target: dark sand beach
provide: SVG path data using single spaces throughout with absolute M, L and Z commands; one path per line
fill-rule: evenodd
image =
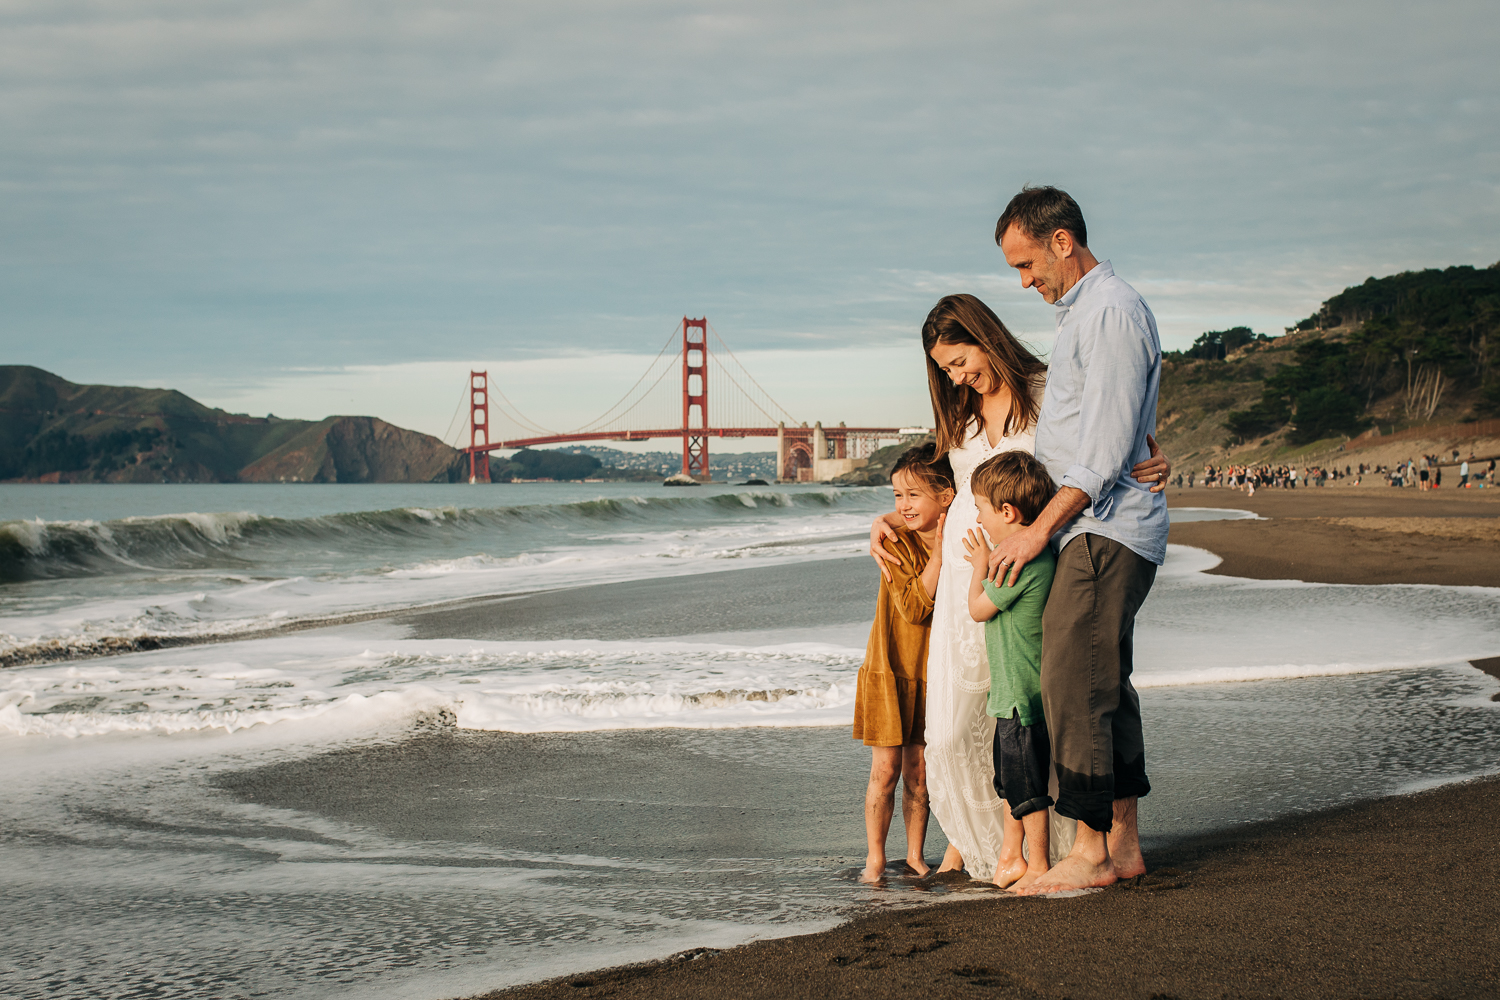
M 1426 584 L 1500 587 L 1500 490 L 1432 491 L 1378 487 L 1333 486 L 1290 490 L 1261 490 L 1251 498 L 1234 489 L 1172 489 L 1169 503 L 1174 507 L 1197 506 L 1251 510 L 1267 520 L 1183 522 L 1172 525 L 1169 541 L 1210 550 L 1224 561 L 1210 573 L 1259 579 L 1290 579 L 1333 584 Z
M 1340 727 L 1299 748 L 1296 737 L 1318 714 L 1320 686 L 1363 685 L 1371 717 L 1422 729 L 1423 675 L 1327 679 L 1144 691 L 1164 759 L 1192 760 L 1194 785 L 1174 790 L 1170 773 L 1142 807 L 1150 873 L 1107 890 L 1064 899 L 1022 899 L 997 893 L 862 916 L 832 930 L 559 979 L 486 994 L 491 997 L 1140 997 L 1330 997 L 1451 998 L 1500 996 L 1500 841 L 1489 834 L 1485 818 L 1500 815 L 1500 779 L 1490 777 L 1248 825 L 1224 802 L 1272 802 L 1291 789 L 1337 785 L 1341 776 L 1411 764 L 1414 749 Z M 1208 549 L 1225 560 L 1213 571 L 1222 575 L 1354 584 L 1500 585 L 1493 558 L 1500 492 L 1418 494 L 1414 491 L 1327 488 L 1246 496 L 1234 490 L 1173 490 L 1172 505 L 1250 509 L 1268 520 L 1181 523 L 1172 528 L 1172 541 Z M 1205 706 L 1223 698 L 1264 708 L 1267 728 L 1238 732 Z M 830 855 L 857 849 L 855 832 L 834 822 L 828 828 Z M 817 829 L 817 797 L 787 802 Z M 855 578 L 856 567 L 827 564 L 823 584 Z M 1487 717 L 1473 735 L 1485 757 L 1496 739 Z M 1500 657 L 1472 665 L 1500 678 Z M 546 617 L 553 599 L 539 595 L 528 602 Z M 668 832 L 672 851 L 688 849 L 681 832 Z M 483 625 L 447 621 L 444 632 L 460 626 L 484 635 Z M 1188 817 L 1219 830 L 1187 832 Z M 812 753 L 803 775 L 818 771 L 819 755 Z M 833 772 L 857 772 L 845 756 Z M 833 797 L 852 806 L 855 788 Z M 689 581 L 660 581 L 661 588 L 684 587 Z M 407 619 L 420 635 L 429 625 Z
M 560 997 L 687 998 L 919 997 L 1118 998 L 1490 998 L 1500 994 L 1500 840 L 1489 834 L 1487 819 L 1500 814 L 1500 779 L 1486 779 L 1189 840 L 1150 855 L 1151 874 L 1098 893 L 1063 899 L 992 898 L 873 915 L 815 935 L 762 942 L 715 954 L 573 976 L 485 995 L 510 1000 L 543 1000 Z

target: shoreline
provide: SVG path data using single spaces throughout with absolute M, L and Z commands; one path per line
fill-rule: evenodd
M 1489 775 L 1429 789 L 1198 835 L 1148 852 L 1149 874 L 1098 892 L 1057 899 L 996 898 L 955 901 L 859 917 L 828 931 L 751 943 L 721 952 L 699 948 L 659 961 L 572 975 L 478 995 L 472 1000 L 550 1000 L 557 997 L 681 998 L 718 996 L 907 998 L 918 995 L 1089 998 L 1206 996 L 1265 997 L 1491 997 L 1500 989 L 1500 844 L 1476 842 L 1469 832 L 1474 817 L 1500 812 L 1500 776 Z
M 1290 579 L 1313 583 L 1360 585 L 1410 584 L 1500 587 L 1500 564 L 1486 557 L 1500 542 L 1500 491 L 1452 491 L 1441 496 L 1434 492 L 1332 486 L 1289 490 L 1259 490 L 1253 498 L 1231 488 L 1173 489 L 1168 506 L 1243 509 L 1256 513 L 1262 520 L 1184 522 L 1170 526 L 1169 542 L 1205 549 L 1222 559 L 1209 574 L 1261 580 Z

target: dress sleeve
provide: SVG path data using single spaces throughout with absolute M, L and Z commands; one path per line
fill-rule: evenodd
M 882 543 L 890 554 L 899 558 L 901 563 L 892 568 L 892 580 L 889 585 L 896 611 L 903 620 L 910 624 L 919 625 L 928 623 L 934 607 L 934 599 L 928 596 L 920 578 L 910 547 L 913 543 L 906 539 L 900 539 L 893 544 L 891 539 Z

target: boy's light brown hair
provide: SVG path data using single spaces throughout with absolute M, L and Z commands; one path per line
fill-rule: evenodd
M 892 480 L 898 472 L 906 472 L 919 481 L 936 497 L 946 490 L 956 490 L 951 464 L 945 454 L 939 454 L 933 442 L 927 442 L 909 449 L 898 458 L 890 473 Z
M 1022 524 L 1031 524 L 1056 494 L 1056 486 L 1044 465 L 1032 455 L 1020 450 L 1012 450 L 992 457 L 976 468 L 971 479 L 971 489 L 975 496 L 983 496 L 997 511 L 1004 503 L 1009 503 L 1021 514 Z

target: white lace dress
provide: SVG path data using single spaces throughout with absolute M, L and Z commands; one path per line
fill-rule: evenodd
M 988 880 L 993 874 L 1002 845 L 1003 804 L 994 791 L 992 748 L 995 720 L 986 711 L 990 683 L 983 625 L 975 622 L 968 612 L 968 591 L 972 572 L 963 543 L 968 531 L 978 527 L 970 479 L 974 468 L 993 455 L 1010 450 L 1034 451 L 1034 427 L 1001 439 L 993 448 L 984 433 L 971 424 L 971 434 L 962 446 L 948 452 L 958 492 L 945 521 L 940 575 L 935 598 L 927 671 L 926 766 L 931 808 L 949 841 L 961 852 L 970 876 Z M 1077 825 L 1053 813 L 1051 817 L 1050 860 L 1056 862 L 1070 851 Z M 1055 773 L 1050 778 L 1051 794 L 1057 796 Z

